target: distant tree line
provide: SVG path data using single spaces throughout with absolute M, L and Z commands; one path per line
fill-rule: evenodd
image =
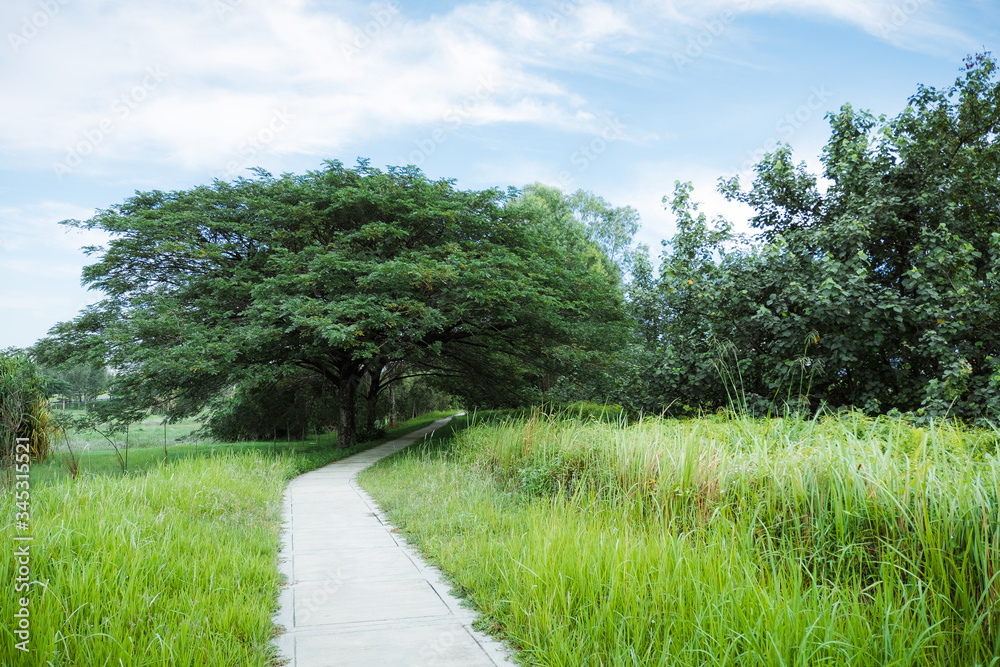
M 60 368 L 51 368 L 41 367 L 39 370 L 45 380 L 46 393 L 49 398 L 57 400 L 60 407 L 64 408 L 75 403 L 75 407 L 81 407 L 86 408 L 87 404 L 95 400 L 107 391 L 112 376 L 105 367 L 83 364 L 79 364 Z

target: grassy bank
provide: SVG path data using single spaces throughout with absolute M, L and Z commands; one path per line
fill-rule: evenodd
M 535 418 L 480 425 L 460 433 L 454 445 L 406 452 L 363 474 L 362 482 L 431 558 L 439 563 L 486 613 L 486 622 L 521 650 L 524 662 L 533 665 L 984 665 L 1000 663 L 998 498 L 1000 486 L 995 434 L 870 420 L 856 415 L 815 421 L 714 418 L 684 421 L 651 420 L 628 426 Z
M 33 583 L 27 593 L 16 591 L 15 516 L 19 510 L 9 489 L 0 500 L 7 552 L 0 560 L 0 664 L 65 666 L 214 665 L 265 666 L 273 663 L 269 643 L 279 583 L 276 565 L 279 546 L 280 501 L 285 484 L 293 476 L 378 443 L 369 443 L 347 451 L 310 442 L 275 444 L 271 443 L 201 444 L 196 456 L 193 445 L 170 449 L 169 463 L 162 462 L 163 449 L 137 450 L 136 465 L 123 475 L 108 451 L 84 452 L 85 469 L 74 481 L 61 462 L 33 465 L 30 492 L 30 578 Z M 30 599 L 30 654 L 14 649 L 13 621 L 21 596 Z M 425 425 L 442 415 L 434 414 L 412 420 L 388 434 L 390 438 Z

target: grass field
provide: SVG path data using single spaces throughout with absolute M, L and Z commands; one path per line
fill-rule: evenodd
M 388 513 L 485 613 L 484 624 L 517 647 L 525 664 L 553 666 L 748 665 L 1000 665 L 1000 516 L 1000 465 L 996 456 L 997 434 L 939 425 L 927 427 L 849 415 L 809 421 L 777 419 L 755 421 L 725 416 L 680 421 L 651 419 L 632 425 L 556 419 L 537 414 L 527 419 L 482 423 L 459 433 L 452 442 L 408 450 L 363 473 L 361 481 Z
M 68 429 L 65 435 L 61 433 L 54 439 L 53 449 L 60 452 L 67 452 L 67 440 L 71 450 L 77 452 L 111 450 L 114 448 L 106 437 L 93 430 L 81 431 Z M 153 415 L 136 424 L 131 425 L 129 429 L 129 446 L 134 449 L 153 448 L 162 448 L 164 443 L 163 416 Z M 201 421 L 186 419 L 166 425 L 166 438 L 168 447 L 185 442 L 193 441 L 192 434 L 202 426 Z M 80 411 L 64 411 L 56 410 L 55 415 L 65 420 L 84 413 Z M 113 438 L 119 447 L 123 447 L 125 443 L 125 433 L 119 433 Z
M 82 451 L 80 455 L 81 474 L 73 480 L 62 460 L 32 466 L 29 505 L 31 542 L 27 593 L 16 590 L 19 566 L 15 556 L 16 508 L 14 493 L 5 492 L 0 503 L 4 518 L 4 543 L 10 547 L 0 559 L 0 665 L 76 667 L 191 665 L 261 667 L 274 663 L 269 641 L 274 631 L 271 620 L 280 584 L 277 568 L 281 498 L 285 483 L 294 476 L 375 444 L 371 442 L 348 451 L 336 449 L 326 438 L 320 442 L 210 444 L 170 445 L 168 462 L 164 463 L 162 446 L 131 450 L 128 473 L 122 473 L 113 450 Z M 21 597 L 29 598 L 30 654 L 15 650 L 14 621 Z M 409 421 L 386 435 L 391 438 L 425 425 L 443 415 L 434 413 Z

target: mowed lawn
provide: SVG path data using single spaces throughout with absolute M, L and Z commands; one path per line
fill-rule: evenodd
M 361 481 L 422 551 L 453 577 L 458 588 L 484 612 L 483 626 L 512 642 L 525 664 L 550 666 L 763 665 L 988 665 L 1000 663 L 1000 546 L 997 432 L 962 430 L 944 423 L 924 427 L 854 414 L 807 421 L 792 419 L 751 420 L 725 415 L 700 419 L 605 423 L 537 414 L 525 419 L 487 420 L 442 443 L 407 450 L 362 473 Z
M 253 667 L 275 663 L 269 642 L 275 632 L 272 622 L 280 584 L 277 563 L 283 487 L 291 477 L 378 443 L 365 443 L 350 451 L 339 450 L 326 440 L 298 442 L 169 444 L 165 462 L 162 446 L 131 450 L 128 472 L 123 474 L 114 450 L 78 451 L 81 473 L 73 480 L 61 451 L 53 461 L 33 466 L 29 501 L 30 587 L 27 593 L 16 590 L 19 564 L 15 556 L 17 528 L 14 493 L 4 493 L 0 502 L 4 518 L 4 541 L 9 547 L 0 559 L 2 578 L 0 585 L 0 665 L 74 667 L 192 665 Z M 13 622 L 22 597 L 29 598 L 30 652 L 16 650 Z M 443 415 L 434 412 L 406 423 L 386 435 L 390 438 L 423 426 Z

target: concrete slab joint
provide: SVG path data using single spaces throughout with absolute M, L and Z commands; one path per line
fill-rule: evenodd
M 496 640 L 471 628 L 477 614 L 461 606 L 438 570 L 426 564 L 384 518 L 373 499 L 356 484 L 356 474 L 377 461 L 417 441 L 448 422 L 448 418 L 367 451 L 303 475 L 290 482 L 284 494 L 284 527 L 279 566 L 288 579 L 280 594 L 280 607 L 274 621 L 286 629 L 274 642 L 288 667 L 495 667 L 513 664 L 510 651 Z

